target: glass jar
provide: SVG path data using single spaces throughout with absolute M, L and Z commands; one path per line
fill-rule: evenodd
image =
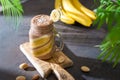
M 47 59 L 51 58 L 53 54 L 54 54 L 56 50 L 55 37 L 56 36 L 54 28 L 53 22 L 48 15 L 40 14 L 42 15 L 38 15 L 32 18 L 29 33 L 29 39 L 31 52 L 34 56 L 39 58 L 42 59 Z M 60 37 L 58 34 L 56 35 L 59 37 Z

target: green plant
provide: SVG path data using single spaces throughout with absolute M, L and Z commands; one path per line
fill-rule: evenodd
M 98 58 L 102 58 L 103 62 L 104 61 L 108 60 L 110 62 L 114 62 L 113 68 L 114 67 L 115 67 L 120 60 L 120 37 L 119 32 L 120 34 L 120 0 L 99 0 L 100 2 L 99 6 L 96 10 L 97 18 L 95 22 L 93 23 L 96 24 L 97 24 L 99 29 L 100 27 L 101 29 L 102 25 L 106 24 L 108 31 L 108 33 L 106 37 L 103 41 L 101 45 L 100 46 L 100 47 L 102 51 L 102 52 L 98 57 Z
M 7 21 L 8 19 L 10 22 L 11 17 L 13 22 L 14 22 L 15 26 L 15 28 L 19 25 L 21 16 L 22 16 L 23 10 L 20 0 L 0 0 L 1 5 L 2 7 L 3 13 L 5 16 Z

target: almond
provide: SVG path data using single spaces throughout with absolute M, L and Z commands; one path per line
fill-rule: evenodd
M 26 80 L 26 77 L 24 76 L 18 76 L 17 75 L 16 80 Z
M 32 78 L 32 80 L 38 80 L 40 78 L 39 74 L 35 74 Z
M 19 68 L 22 69 L 27 69 L 29 67 L 27 63 L 23 63 L 19 65 Z
M 89 72 L 90 70 L 90 68 L 86 66 L 81 66 L 81 70 L 84 72 Z

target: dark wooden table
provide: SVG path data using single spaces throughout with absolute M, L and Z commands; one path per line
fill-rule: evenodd
M 96 28 L 92 26 L 90 27 L 92 28 L 86 28 L 81 25 L 77 24 L 73 25 L 67 25 L 63 23 L 59 22 L 58 22 L 54 24 L 56 25 L 55 26 L 60 33 L 62 34 L 65 45 L 63 52 L 69 57 L 73 60 L 74 64 L 72 67 L 65 69 L 71 74 L 72 74 L 75 79 L 76 80 L 120 80 L 120 65 L 113 69 L 111 64 L 107 62 L 104 62 L 104 63 L 99 60 L 96 59 L 96 58 L 100 53 L 100 49 L 93 46 L 101 43 L 106 34 L 106 32 L 102 27 L 100 30 L 96 30 Z M 0 80 L 15 80 L 16 76 L 21 75 L 23 75 L 27 77 L 27 80 L 31 80 L 31 79 L 34 74 L 38 74 L 39 73 L 35 70 L 33 71 L 31 70 L 27 71 L 21 70 L 19 69 L 19 65 L 24 62 L 28 63 L 31 67 L 32 65 L 22 53 L 19 49 L 19 45 L 24 42 L 28 41 L 28 33 L 30 26 L 30 21 L 33 16 L 40 14 L 47 14 L 49 15 L 51 11 L 54 7 L 54 0 L 29 0 L 29 1 L 23 4 L 24 11 L 25 11 L 23 19 L 18 30 L 15 30 L 11 27 L 7 25 L 5 20 L 1 13 L 0 16 Z M 80 70 L 80 68 L 82 65 L 86 65 L 86 66 L 90 67 L 91 71 L 89 73 L 85 73 Z M 88 7 L 92 6 L 93 2 L 90 2 L 90 0 L 81 0 L 81 1 L 84 5 Z M 51 74 L 47 79 L 48 80 L 57 80 L 55 76 L 56 75 Z

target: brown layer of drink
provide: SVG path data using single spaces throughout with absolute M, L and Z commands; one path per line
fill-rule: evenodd
M 41 36 L 50 32 L 53 30 L 53 22 L 51 21 L 49 16 L 45 15 L 37 15 L 39 16 L 35 16 L 31 21 L 31 25 L 30 34 L 31 32 L 33 36 L 29 35 L 31 36 L 28 37 L 33 38 L 35 37 L 35 38 L 39 36 Z

